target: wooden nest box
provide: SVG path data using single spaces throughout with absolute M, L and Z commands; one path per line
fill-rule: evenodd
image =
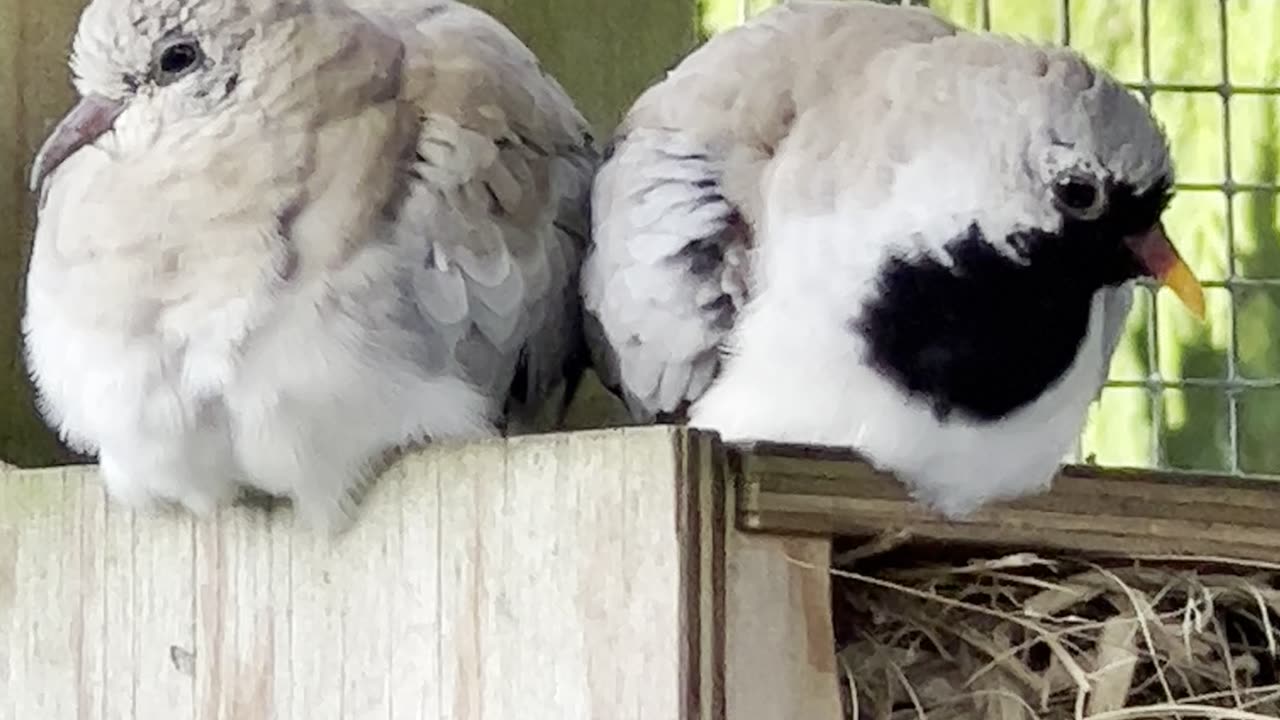
M 90 718 L 385 719 L 461 720 L 778 718 L 797 708 L 813 708 L 805 717 L 833 717 L 838 712 L 825 539 L 756 538 L 733 531 L 733 489 L 713 437 L 665 427 L 534 436 L 462 445 L 438 445 L 402 460 L 374 485 L 352 530 L 332 542 L 295 526 L 290 513 L 235 507 L 204 523 L 184 514 L 138 516 L 107 502 L 92 467 L 10 472 L 0 483 L 0 660 L 0 718 L 53 720 Z
M 723 448 L 714 436 L 671 426 L 543 435 L 431 448 L 402 460 L 375 485 L 353 530 L 332 542 L 295 527 L 288 512 L 235 507 L 203 523 L 183 514 L 137 516 L 108 503 L 91 467 L 7 472 L 0 490 L 0 718 L 390 719 L 831 720 L 840 717 L 829 582 L 830 538 L 900 531 L 923 539 L 995 545 L 1280 557 L 1280 494 L 1253 486 L 1207 486 L 1149 475 L 1109 480 L 1081 470 L 1064 473 L 1051 494 L 981 513 L 971 524 L 942 523 L 908 502 L 899 486 L 854 458 L 784 447 Z

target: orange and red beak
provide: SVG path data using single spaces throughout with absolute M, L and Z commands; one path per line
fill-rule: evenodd
M 1172 290 L 1188 309 L 1199 319 L 1205 319 L 1205 301 L 1202 286 L 1167 237 L 1162 223 L 1158 223 L 1149 231 L 1126 238 L 1126 243 L 1143 267 L 1162 284 Z

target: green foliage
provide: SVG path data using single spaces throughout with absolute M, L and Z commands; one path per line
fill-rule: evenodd
M 1111 378 L 1124 385 L 1107 389 L 1092 412 L 1081 442 L 1084 454 L 1108 465 L 1166 465 L 1179 468 L 1216 471 L 1232 470 L 1230 399 L 1221 387 L 1170 388 L 1153 397 L 1143 384 L 1152 381 L 1226 381 L 1233 319 L 1237 340 L 1236 375 L 1249 380 L 1280 380 L 1280 345 L 1271 339 L 1280 333 L 1280 287 L 1248 286 L 1247 280 L 1280 279 L 1280 208 L 1274 191 L 1240 191 L 1229 196 L 1219 189 L 1180 191 L 1165 219 L 1172 237 L 1201 279 L 1227 285 L 1207 289 L 1208 323 L 1201 325 L 1166 291 L 1139 290 L 1123 343 L 1113 360 Z M 991 30 L 1043 42 L 1068 42 L 1123 81 L 1217 86 L 1228 78 L 1235 87 L 1280 87 L 1280 3 L 1275 0 L 1227 0 L 1225 49 L 1218 2 L 1207 0 L 1150 1 L 1149 50 L 1144 54 L 1142 4 L 1136 0 L 1072 0 L 1066 34 L 1059 0 L 989 0 L 986 19 L 982 0 L 932 0 L 931 7 L 962 26 L 978 29 L 988 20 Z M 1228 164 L 1235 184 L 1273 186 L 1280 181 L 1280 95 L 1159 91 L 1152 98 L 1153 109 L 1169 133 L 1180 182 L 1218 185 L 1226 182 Z M 1241 472 L 1280 474 L 1280 388 L 1243 389 L 1236 397 Z M 709 33 L 735 24 L 742 0 L 704 0 L 703 22 Z M 773 3 L 769 0 L 751 0 L 753 12 Z

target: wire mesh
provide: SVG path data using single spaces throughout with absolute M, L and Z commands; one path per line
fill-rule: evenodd
M 1262 372 L 1247 372 L 1241 366 L 1241 307 L 1250 293 L 1264 296 L 1263 308 L 1272 310 L 1260 329 L 1253 323 L 1255 346 L 1274 347 L 1266 335 L 1280 333 L 1280 213 L 1277 209 L 1280 168 L 1280 58 L 1260 80 L 1234 84 L 1231 10 L 1252 11 L 1250 0 L 1163 0 L 1162 12 L 1177 4 L 1198 11 L 1211 4 L 1216 8 L 1217 53 L 1204 61 L 1220 63 L 1217 81 L 1189 82 L 1158 79 L 1153 64 L 1153 0 L 1001 0 L 1052 18 L 1056 26 L 1052 38 L 1067 46 L 1103 29 L 1097 26 L 1073 27 L 1073 4 L 1110 2 L 1118 13 L 1137 2 L 1137 30 L 1123 41 L 1138 48 L 1140 77 L 1127 79 L 1126 85 L 1142 97 L 1160 118 L 1159 100 L 1168 98 L 1189 103 L 1216 96 L 1219 108 L 1221 164 L 1211 181 L 1200 179 L 1175 185 L 1179 193 L 1205 193 L 1220 196 L 1225 211 L 1219 238 L 1213 238 L 1225 255 L 1225 271 L 1220 279 L 1201 279 L 1208 295 L 1216 290 L 1226 295 L 1227 307 L 1212 319 L 1221 338 L 1215 347 L 1223 358 L 1221 371 L 1205 372 L 1184 369 L 1166 376 L 1162 353 L 1171 347 L 1185 355 L 1185 348 L 1166 340 L 1171 331 L 1163 326 L 1156 286 L 1145 282 L 1136 290 L 1135 309 L 1143 336 L 1132 344 L 1144 356 L 1146 371 L 1141 377 L 1121 377 L 1114 366 L 1104 391 L 1144 393 L 1149 437 L 1144 457 L 1093 458 L 1084 441 L 1078 444 L 1072 459 L 1173 469 L 1207 470 L 1280 479 L 1280 349 L 1270 352 L 1278 358 Z M 1265 102 L 1276 101 L 1268 145 L 1258 152 L 1272 153 L 1270 177 L 1240 179 L 1235 162 L 1241 149 L 1234 146 L 1234 105 L 1249 97 Z M 1267 244 L 1274 263 L 1242 273 L 1238 211 L 1242 197 L 1271 213 L 1273 225 L 1259 234 L 1255 243 Z M 970 28 L 1005 32 L 1005 28 L 993 27 L 993 0 L 876 0 L 888 4 L 932 6 L 947 16 L 943 5 L 968 11 Z M 1186 445 L 1187 407 L 1193 394 L 1200 412 L 1213 412 L 1211 422 L 1198 421 L 1201 431 L 1200 446 L 1213 445 L 1215 457 L 1207 459 L 1177 448 L 1172 452 L 1167 440 L 1173 435 Z M 744 19 L 777 3 L 773 0 L 735 0 L 738 17 Z M 1280 43 L 1280 31 L 1270 30 L 1272 40 L 1261 45 L 1265 54 L 1280 57 L 1272 43 Z M 1179 424 L 1169 417 L 1174 396 L 1182 398 Z M 1242 427 L 1242 398 L 1249 398 L 1249 427 Z M 1197 142 L 1204 141 L 1205 128 L 1196 128 Z M 1279 9 L 1271 17 L 1270 25 L 1280 23 Z

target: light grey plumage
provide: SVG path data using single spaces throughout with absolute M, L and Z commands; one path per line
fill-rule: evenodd
M 334 531 L 347 525 L 355 491 L 389 450 L 424 440 L 491 435 L 505 422 L 509 390 L 517 390 L 511 412 L 532 410 L 562 382 L 580 342 L 577 272 L 588 228 L 587 193 L 596 158 L 586 123 L 565 93 L 514 35 L 479 10 L 444 0 L 414 3 L 366 0 L 93 0 L 81 18 L 72 64 L 82 101 L 45 144 L 32 175 L 43 198 L 30 272 L 24 325 L 29 361 L 46 416 L 72 446 L 98 455 L 112 497 L 138 506 L 169 499 L 204 514 L 232 498 L 238 483 L 293 497 L 307 522 Z
M 853 447 L 907 483 L 918 498 L 950 516 L 963 516 L 986 502 L 1042 489 L 1077 435 L 1123 331 L 1134 279 L 1144 275 L 1166 280 L 1197 312 L 1204 309 L 1199 287 L 1166 238 L 1159 219 L 1174 179 L 1166 140 L 1147 109 L 1114 80 L 1073 52 L 962 31 L 928 11 L 849 0 L 792 0 L 710 40 L 636 100 L 616 134 L 593 187 L 593 244 L 582 273 L 595 360 L 641 418 L 680 416 L 731 441 L 764 440 Z
M 816 107 L 836 88 L 855 81 L 848 73 L 885 49 L 955 33 L 955 28 L 927 11 L 891 9 L 846 2 L 796 2 L 762 14 L 699 48 L 636 101 L 615 133 L 614 153 L 599 171 L 593 195 L 595 238 L 584 272 L 583 288 L 590 326 L 608 325 L 592 333 L 594 361 L 605 381 L 621 390 L 635 413 L 642 417 L 676 414 L 701 397 L 718 372 L 724 343 L 749 295 L 751 229 L 762 221 L 761 178 L 779 145 L 787 138 L 798 110 Z

